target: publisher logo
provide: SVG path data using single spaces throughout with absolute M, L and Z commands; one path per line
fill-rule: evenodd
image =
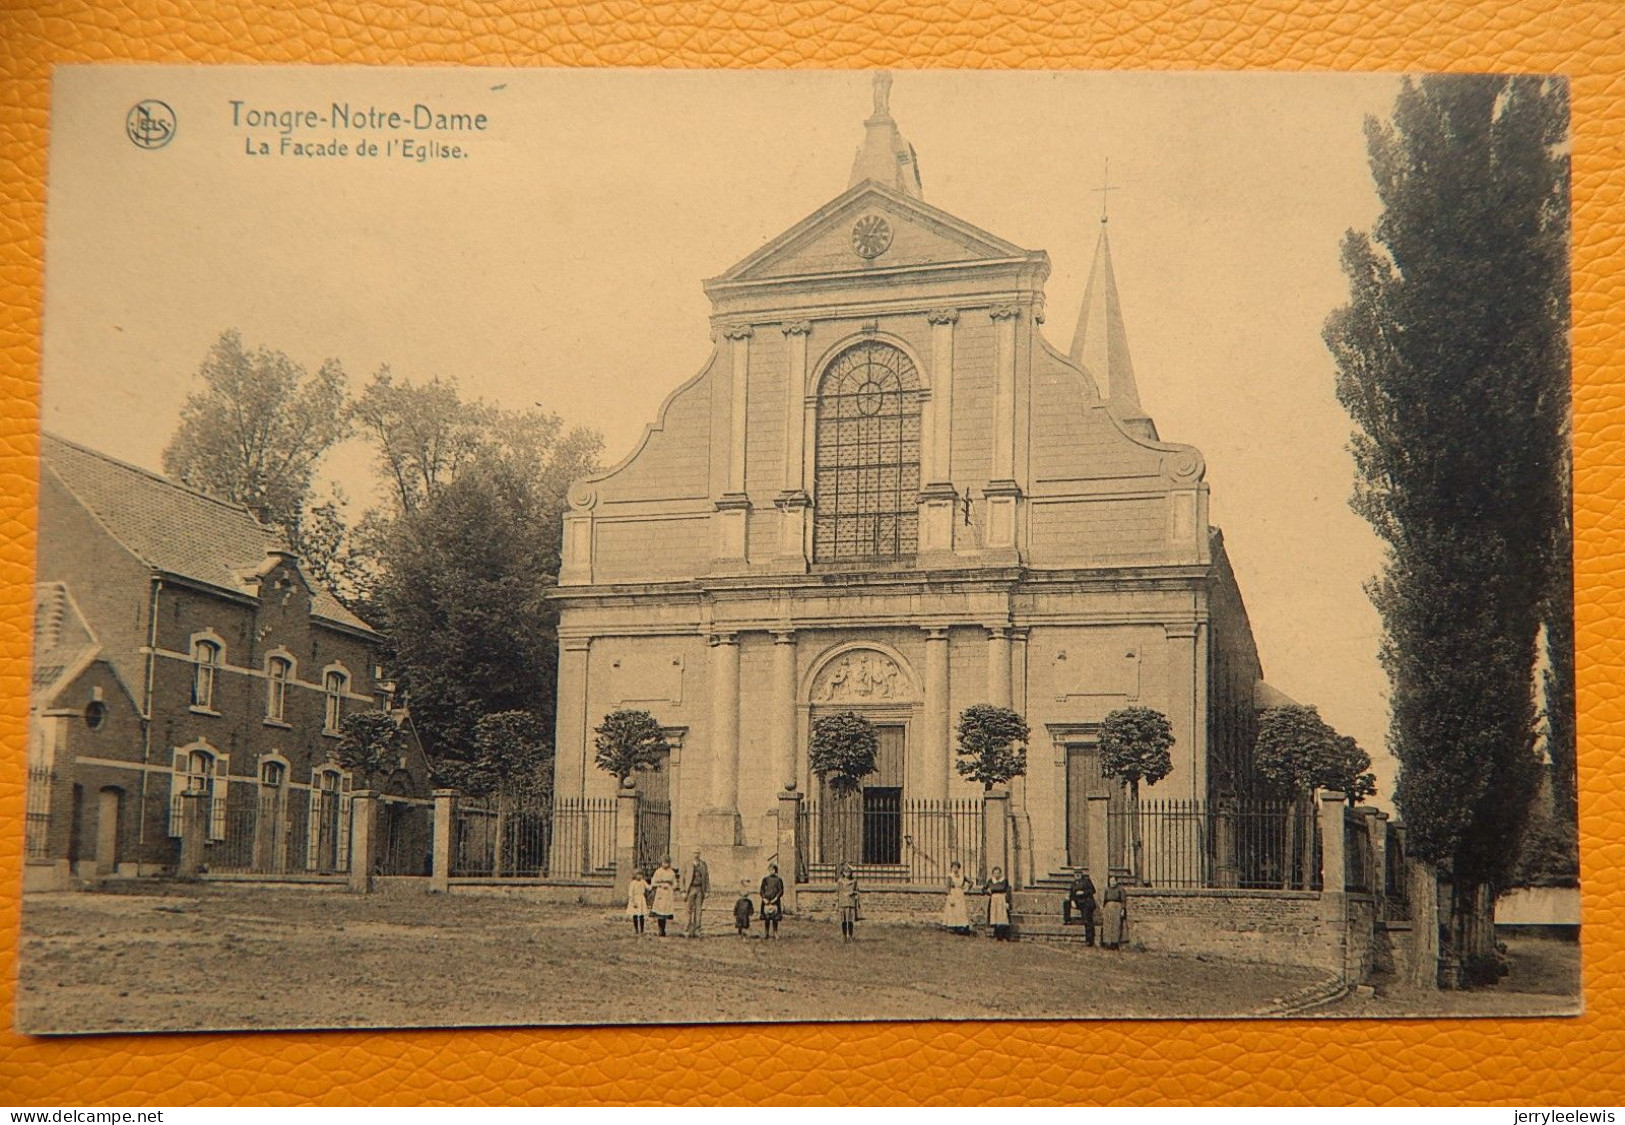
M 173 110 L 165 102 L 155 99 L 146 99 L 133 106 L 126 117 L 126 132 L 131 142 L 140 148 L 151 150 L 163 148 L 173 139 L 176 128 L 176 118 Z

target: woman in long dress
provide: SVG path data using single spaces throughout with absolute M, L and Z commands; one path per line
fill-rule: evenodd
M 947 884 L 947 893 L 942 916 L 942 923 L 945 928 L 954 933 L 967 936 L 972 933 L 966 896 L 968 885 L 963 873 L 961 863 L 955 862 L 951 866 Z
M 1001 868 L 994 867 L 985 890 L 989 898 L 989 922 L 993 929 L 995 940 L 1009 941 L 1010 936 L 1010 904 L 1011 888 L 1009 882 L 1005 879 Z
M 1103 897 L 1101 944 L 1104 948 L 1117 950 L 1126 942 L 1126 897 L 1124 889 L 1114 876 L 1109 881 L 1109 886 Z
M 656 921 L 659 936 L 666 936 L 668 922 L 675 916 L 675 899 L 678 877 L 676 870 L 672 867 L 669 855 L 662 857 L 661 865 L 656 871 L 652 880 L 654 895 L 649 912 Z

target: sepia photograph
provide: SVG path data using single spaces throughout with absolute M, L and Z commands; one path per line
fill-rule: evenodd
M 31 1035 L 222 1030 L 860 1021 L 1571 1016 L 1582 1012 L 1571 494 L 1569 83 L 1524 75 L 68 66 L 54 72 L 48 177 L 37 554 L 16 1028 Z

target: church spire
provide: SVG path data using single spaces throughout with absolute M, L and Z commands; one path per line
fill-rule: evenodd
M 1070 352 L 1071 358 L 1086 368 L 1094 377 L 1100 392 L 1121 420 L 1150 422 L 1140 403 L 1119 300 L 1110 250 L 1106 209 L 1107 193 L 1115 189 L 1107 179 L 1098 190 L 1102 195 L 1100 231 Z
M 905 141 L 890 113 L 889 98 L 892 79 L 888 71 L 875 72 L 873 83 L 873 112 L 864 122 L 865 136 L 854 161 L 849 187 L 871 180 L 915 198 L 921 198 L 923 193 L 916 157 L 912 146 Z

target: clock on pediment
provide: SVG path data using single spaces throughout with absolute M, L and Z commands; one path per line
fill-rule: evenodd
M 893 234 L 891 226 L 882 216 L 875 214 L 867 214 L 857 220 L 851 231 L 851 244 L 855 253 L 865 259 L 874 259 L 884 253 L 892 244 Z

